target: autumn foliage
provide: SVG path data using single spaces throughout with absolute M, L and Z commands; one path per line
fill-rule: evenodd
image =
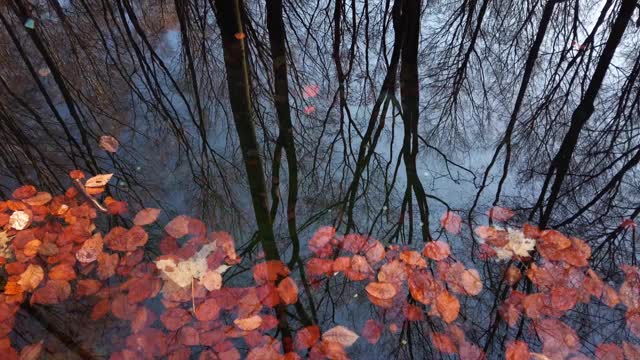
M 112 175 L 108 174 L 85 179 L 84 173 L 76 170 L 69 175 L 74 183 L 63 195 L 53 196 L 28 185 L 16 189 L 10 199 L 0 202 L 0 263 L 3 279 L 0 300 L 0 350 L 3 359 L 36 359 L 48 351 L 45 340 L 18 349 L 11 340 L 17 313 L 42 306 L 83 300 L 91 305 L 85 319 L 98 322 L 109 318 L 128 329 L 125 339 L 112 345 L 111 359 L 187 359 L 196 354 L 199 359 L 248 359 L 347 358 L 349 348 L 358 342 L 376 345 L 385 334 L 398 334 L 407 322 L 430 321 L 434 326 L 428 337 L 434 349 L 443 354 L 456 354 L 462 359 L 484 359 L 483 348 L 469 340 L 460 324 L 464 299 L 480 295 L 484 287 L 480 273 L 457 260 L 446 241 L 431 241 L 420 249 L 387 244 L 360 234 L 338 235 L 333 227 L 320 227 L 306 244 L 311 254 L 305 261 L 305 270 L 313 289 L 339 276 L 362 289 L 371 306 L 384 310 L 385 318 L 370 318 L 357 329 L 341 324 L 286 324 L 294 329 L 290 339 L 280 336 L 283 322 L 277 309 L 300 303 L 302 284 L 281 260 L 263 260 L 252 266 L 252 285 L 241 287 L 226 286 L 224 276 L 228 269 L 242 262 L 231 236 L 225 232 L 209 232 L 202 221 L 181 214 L 163 226 L 164 236 L 152 239 L 148 227 L 158 225 L 159 209 L 142 209 L 129 220 L 128 205 L 103 194 Z M 584 357 L 579 336 L 561 318 L 581 303 L 599 301 L 610 307 L 625 306 L 627 328 L 640 338 L 640 269 L 623 265 L 625 280 L 617 290 L 602 280 L 589 266 L 591 249 L 585 242 L 552 230 L 540 230 L 528 224 L 521 230 L 503 229 L 494 225 L 475 228 L 484 261 L 509 261 L 501 281 L 510 286 L 499 306 L 500 319 L 510 327 L 518 327 L 526 319 L 543 345 L 537 353 L 526 342 L 515 339 L 502 351 L 509 360 L 579 358 Z M 595 355 L 609 359 L 638 359 L 639 346 L 626 342 L 599 344 Z M 461 231 L 461 217 L 450 210 L 441 217 L 441 226 L 453 235 Z M 121 216 L 129 226 L 114 226 L 101 232 L 96 223 L 98 216 Z M 507 221 L 514 213 L 504 208 L 494 208 L 488 212 L 493 221 Z M 526 293 L 514 290 L 520 281 L 530 281 L 532 290 Z M 150 259 L 145 250 L 152 241 L 161 253 Z M 117 144 L 105 139 L 104 147 L 117 148 Z

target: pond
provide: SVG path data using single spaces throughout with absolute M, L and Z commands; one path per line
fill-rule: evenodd
M 640 212 L 638 164 L 640 160 L 640 14 L 635 0 L 550 1 L 546 2 L 378 0 L 300 1 L 296 0 L 40 1 L 13 0 L 0 3 L 0 276 L 0 345 L 3 359 L 432 359 L 640 359 L 640 270 L 637 266 L 636 218 Z

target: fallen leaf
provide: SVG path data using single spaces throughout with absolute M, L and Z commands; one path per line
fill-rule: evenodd
M 290 277 L 287 277 L 280 282 L 277 287 L 277 291 L 284 304 L 295 304 L 298 300 L 298 288 L 294 280 Z
M 208 291 L 219 290 L 222 286 L 222 278 L 221 274 L 215 271 L 211 271 L 209 270 L 200 278 L 200 282 Z
M 31 206 L 40 206 L 45 205 L 51 201 L 52 197 L 50 193 L 46 192 L 38 192 L 37 194 L 29 198 L 23 200 L 23 203 L 24 202 Z
M 160 209 L 152 208 L 146 208 L 139 211 L 134 218 L 133 221 L 134 225 L 142 226 L 150 224 L 156 221 L 161 211 Z
M 367 285 L 365 289 L 368 295 L 377 298 L 384 300 L 388 300 L 393 298 L 397 293 L 396 289 L 393 285 L 389 283 L 377 282 L 372 282 Z
M 16 211 L 14 212 L 13 212 L 9 219 L 9 223 L 10 227 L 16 230 L 22 230 L 26 228 L 29 224 L 31 219 L 29 214 L 27 212 L 23 211 Z
M 254 315 L 249 317 L 234 320 L 234 324 L 239 328 L 246 331 L 251 331 L 257 329 L 262 323 L 262 318 L 258 315 Z
M 20 355 L 19 360 L 37 360 L 40 356 L 42 352 L 43 348 L 43 340 L 40 341 L 34 344 L 28 345 L 22 348 L 21 352 L 20 350 Z
M 295 348 L 298 350 L 305 350 L 313 347 L 317 343 L 320 338 L 320 328 L 314 324 L 313 326 L 308 326 L 301 329 L 296 332 L 295 341 Z
M 454 354 L 458 352 L 457 351 L 455 344 L 451 338 L 447 334 L 441 333 L 432 333 L 431 336 L 432 341 L 435 348 L 444 353 Z
M 425 247 L 423 251 L 424 256 L 434 260 L 439 261 L 446 259 L 450 255 L 451 251 L 450 252 L 450 247 L 447 243 L 437 240 L 439 241 L 432 241 L 428 243 Z
M 109 182 L 113 175 L 114 174 L 99 174 L 87 180 L 85 184 L 85 187 L 90 188 L 98 188 L 106 186 L 108 182 Z
M 330 341 L 338 343 L 344 347 L 349 347 L 355 343 L 359 337 L 356 333 L 343 326 L 339 325 L 329 330 L 322 334 L 322 339 L 326 341 Z
M 513 341 L 508 344 L 506 348 L 506 360 L 530 360 L 530 354 L 528 346 L 525 342 L 521 341 Z
M 170 221 L 165 227 L 165 232 L 171 236 L 177 239 L 187 235 L 189 232 L 189 225 L 190 217 L 183 215 L 179 215 Z
M 371 344 L 376 344 L 380 338 L 382 333 L 383 327 L 380 323 L 372 319 L 366 321 L 362 331 L 362 336 Z
M 479 275 L 478 271 L 474 269 L 469 269 L 471 270 L 466 270 L 462 273 L 462 277 L 461 282 L 464 289 L 467 294 L 473 296 L 477 295 L 481 292 L 483 285 Z
M 454 321 L 457 317 L 460 309 L 460 304 L 457 298 L 446 291 L 442 291 L 436 298 L 436 307 L 442 318 L 446 323 L 450 323 Z
M 36 289 L 44 278 L 44 271 L 42 267 L 38 265 L 29 264 L 25 271 L 21 274 L 19 280 L 17 282 L 24 291 L 30 292 Z
M 440 220 L 442 227 L 446 229 L 448 233 L 454 234 L 458 234 L 461 230 L 461 225 L 462 221 L 461 217 L 457 214 L 450 211 L 446 211 L 442 216 Z
M 107 135 L 104 135 L 100 137 L 99 142 L 99 146 L 104 150 L 111 153 L 115 153 L 118 149 L 119 147 L 119 143 L 117 139 L 111 136 Z

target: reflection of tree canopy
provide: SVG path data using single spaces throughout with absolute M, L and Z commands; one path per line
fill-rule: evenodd
M 36 183 L 53 192 L 65 191 L 67 171 L 77 168 L 92 173 L 115 172 L 110 193 L 140 207 L 154 202 L 164 209 L 201 216 L 208 225 L 236 231 L 247 255 L 260 242 L 268 258 L 281 258 L 292 267 L 306 258 L 301 241 L 320 225 L 331 224 L 344 233 L 367 233 L 386 243 L 408 244 L 446 237 L 437 222 L 447 209 L 464 214 L 463 238 L 450 237 L 453 249 L 473 249 L 460 261 L 474 261 L 479 249 L 471 227 L 486 223 L 485 212 L 492 206 L 507 206 L 517 211 L 516 223 L 527 221 L 579 236 L 593 247 L 593 266 L 608 279 L 620 279 L 619 263 L 635 264 L 635 232 L 619 224 L 638 215 L 636 168 L 640 157 L 636 120 L 640 111 L 638 13 L 635 0 L 515 2 L 476 1 L 450 2 L 339 0 L 332 2 L 223 0 L 158 2 L 106 1 L 41 1 L 1 0 L 0 119 L 2 190 L 6 199 L 17 184 Z M 478 344 L 503 343 L 510 333 L 498 320 L 497 307 L 509 289 L 500 282 L 505 267 L 477 262 L 492 285 L 477 301 L 489 319 L 471 319 Z M 602 336 L 615 333 L 587 309 L 571 318 Z M 123 146 L 115 155 L 99 150 L 98 138 L 105 133 L 117 137 Z M 327 285 L 332 301 L 315 304 L 326 315 L 339 305 L 342 293 Z M 530 290 L 532 285 L 521 283 L 518 290 Z

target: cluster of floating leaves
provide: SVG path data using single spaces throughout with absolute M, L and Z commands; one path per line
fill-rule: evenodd
M 199 359 L 290 359 L 347 359 L 348 348 L 361 340 L 376 345 L 385 333 L 398 334 L 406 322 L 429 320 L 434 327 L 429 336 L 432 346 L 444 354 L 456 354 L 462 359 L 481 359 L 485 357 L 481 348 L 469 340 L 459 324 L 461 300 L 481 294 L 484 286 L 480 274 L 455 259 L 445 241 L 431 241 L 421 249 L 384 245 L 378 240 L 358 234 L 338 235 L 333 227 L 321 227 L 307 243 L 312 255 L 304 265 L 313 287 L 337 277 L 343 277 L 356 286 L 360 285 L 372 305 L 384 309 L 383 318 L 369 319 L 356 330 L 340 325 L 323 329 L 315 323 L 295 330 L 292 340 L 275 338 L 280 322 L 276 308 L 300 302 L 298 283 L 287 266 L 279 260 L 268 260 L 255 264 L 252 269 L 254 285 L 243 287 L 225 286 L 223 276 L 229 268 L 241 262 L 231 236 L 223 231 L 209 232 L 202 221 L 185 215 L 174 217 L 164 228 L 165 236 L 157 243 L 161 254 L 152 260 L 144 259 L 149 236 L 145 227 L 156 225 L 161 210 L 150 208 L 138 210 L 129 227 L 117 226 L 102 233 L 94 223 L 101 212 L 129 218 L 128 204 L 102 194 L 113 175 L 103 174 L 87 179 L 82 171 L 74 170 L 69 174 L 75 184 L 63 195 L 53 196 L 28 185 L 16 189 L 9 200 L 0 202 L 0 265 L 5 282 L 0 295 L 0 351 L 3 359 L 36 359 L 48 350 L 45 339 L 16 350 L 10 339 L 18 311 L 37 305 L 48 305 L 82 301 L 90 305 L 89 319 L 96 321 L 110 319 L 127 328 L 126 336 L 110 345 L 112 359 L 170 358 L 187 359 L 197 355 Z M 513 328 L 527 318 L 543 344 L 540 352 L 533 352 L 524 341 L 509 342 L 505 350 L 507 360 L 580 358 L 582 345 L 574 329 L 561 320 L 580 303 L 599 301 L 611 307 L 625 306 L 627 325 L 632 334 L 640 337 L 640 269 L 623 265 L 625 280 L 618 290 L 607 284 L 587 265 L 592 251 L 583 241 L 552 230 L 540 230 L 528 224 L 520 230 L 481 225 L 476 231 L 484 243 L 483 258 L 508 258 L 513 261 L 504 274 L 504 281 L 511 286 L 499 308 L 500 318 Z M 620 360 L 640 358 L 640 347 L 628 342 L 599 344 L 595 355 Z M 460 216 L 449 210 L 441 219 L 442 227 L 453 234 L 460 232 L 462 224 Z M 513 215 L 508 209 L 498 208 L 488 212 L 493 221 L 507 221 Z M 512 289 L 526 276 L 535 288 L 527 294 Z M 533 252 L 540 254 L 540 261 L 532 261 Z

